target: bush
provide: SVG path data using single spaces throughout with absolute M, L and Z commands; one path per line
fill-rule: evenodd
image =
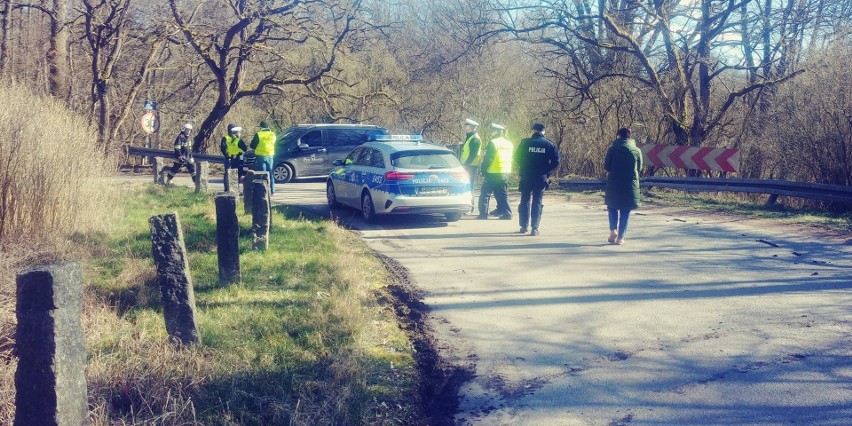
M 102 224 L 91 219 L 108 216 L 95 214 L 92 208 L 107 207 L 108 192 L 103 180 L 106 169 L 106 160 L 99 154 L 93 153 L 91 148 L 96 138 L 96 130 L 86 124 L 86 119 L 70 111 L 60 102 L 51 98 L 38 96 L 23 86 L 12 83 L 0 83 L 0 132 L 3 136 L 0 140 L 0 250 L 9 244 L 12 238 L 19 236 L 28 241 L 41 240 L 45 238 L 69 235 L 73 232 L 89 230 Z

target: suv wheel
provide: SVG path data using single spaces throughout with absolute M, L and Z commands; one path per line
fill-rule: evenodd
M 277 183 L 287 183 L 293 180 L 294 174 L 293 169 L 291 165 L 284 163 L 282 163 L 275 166 L 272 171 L 272 175 L 276 182 Z

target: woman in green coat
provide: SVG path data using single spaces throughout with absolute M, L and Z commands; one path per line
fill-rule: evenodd
M 639 173 L 642 167 L 642 154 L 631 137 L 631 130 L 627 128 L 620 128 L 617 133 L 617 138 L 613 142 L 606 155 L 605 162 L 605 170 L 608 172 L 605 191 L 605 202 L 608 209 L 610 229 L 609 243 L 623 244 L 627 228 L 630 211 L 640 206 Z

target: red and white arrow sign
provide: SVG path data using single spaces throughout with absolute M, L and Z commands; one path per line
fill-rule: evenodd
M 693 147 L 657 144 L 645 144 L 637 143 L 644 156 L 645 162 L 658 167 L 673 167 L 683 169 L 689 169 L 713 171 L 738 172 L 740 167 L 739 149 L 727 148 Z

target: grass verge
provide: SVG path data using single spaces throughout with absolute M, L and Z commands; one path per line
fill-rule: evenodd
M 242 284 L 219 287 L 215 240 L 215 208 L 209 195 L 197 194 L 185 188 L 136 185 L 123 191 L 127 195 L 114 214 L 121 218 L 111 232 L 75 235 L 75 242 L 91 255 L 84 263 L 86 287 L 84 326 L 87 332 L 89 399 L 93 424 L 316 425 L 364 424 L 417 424 L 425 417 L 419 412 L 418 375 L 412 344 L 398 326 L 385 286 L 389 277 L 380 263 L 355 235 L 329 222 L 274 214 L 268 252 L 252 252 L 248 238 L 241 239 Z M 198 323 L 202 344 L 181 351 L 166 343 L 166 333 L 150 250 L 149 216 L 177 210 L 184 232 L 196 297 Z M 251 219 L 238 207 L 242 235 L 248 235 Z M 10 399 L 1 400 L 8 414 Z

